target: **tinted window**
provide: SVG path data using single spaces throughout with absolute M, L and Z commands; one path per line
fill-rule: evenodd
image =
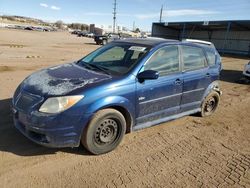
M 207 57 L 207 59 L 209 66 L 214 66 L 215 64 L 215 53 L 211 51 L 206 51 Z
M 179 58 L 178 47 L 176 46 L 166 46 L 168 47 L 164 47 L 155 52 L 153 55 L 145 65 L 144 68 L 144 70 L 154 70 L 159 72 L 160 76 L 179 71 Z
M 188 46 L 182 46 L 183 65 L 184 70 L 192 70 L 201 68 L 205 67 L 206 59 L 203 50 L 201 48 Z

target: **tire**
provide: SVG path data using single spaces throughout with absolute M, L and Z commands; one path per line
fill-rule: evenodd
M 105 45 L 107 44 L 107 40 L 103 40 L 102 44 Z
M 126 121 L 123 115 L 118 111 L 114 109 L 106 109 L 98 111 L 94 116 L 88 125 L 85 129 L 82 136 L 81 141 L 82 145 L 90 152 L 95 155 L 102 154 L 109 152 L 115 149 L 119 144 L 122 140 L 126 130 Z
M 216 111 L 220 101 L 220 96 L 218 92 L 214 91 L 212 91 L 204 100 L 202 103 L 201 108 L 201 114 L 200 112 L 201 117 L 211 116 L 209 115 L 213 114 Z

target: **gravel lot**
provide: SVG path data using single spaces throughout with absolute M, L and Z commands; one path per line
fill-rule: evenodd
M 213 116 L 206 118 L 190 116 L 132 133 L 126 135 L 121 145 L 113 152 L 99 156 L 92 156 L 83 148 L 50 149 L 34 144 L 14 129 L 9 105 L 11 98 L 16 87 L 26 76 L 35 71 L 46 67 L 76 60 L 98 47 L 93 43 L 93 39 L 79 38 L 64 32 L 43 32 L 10 30 L 0 29 L 0 183 L 1 187 L 114 187 L 226 187 L 250 187 L 250 84 L 237 84 L 244 66 L 250 59 L 243 59 L 223 57 L 223 68 L 221 79 L 221 86 L 223 93 L 222 99 L 218 110 Z

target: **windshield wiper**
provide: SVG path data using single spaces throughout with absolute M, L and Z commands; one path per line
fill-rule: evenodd
M 84 62 L 84 64 L 93 68 L 95 68 L 109 75 L 110 75 L 110 71 L 109 73 L 106 68 L 93 64 Z

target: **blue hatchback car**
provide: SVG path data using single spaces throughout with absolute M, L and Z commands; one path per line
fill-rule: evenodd
M 152 39 L 130 39 L 115 41 L 103 46 L 76 62 L 57 66 L 42 70 L 32 74 L 21 83 L 16 90 L 12 101 L 15 127 L 31 140 L 39 144 L 50 147 L 77 147 L 82 143 L 87 150 L 94 154 L 100 154 L 108 152 L 116 148 L 121 141 L 125 133 L 155 125 L 190 114 L 199 113 L 203 116 L 211 115 L 217 108 L 221 94 L 218 82 L 221 69 L 221 59 L 213 44 L 204 41 L 192 40 L 180 41 L 150 38 Z

